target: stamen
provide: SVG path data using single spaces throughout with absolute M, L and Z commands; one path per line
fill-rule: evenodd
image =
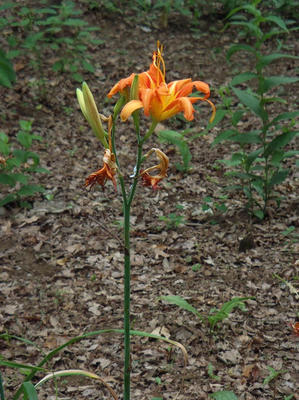
M 157 60 L 156 65 L 159 71 L 161 72 L 163 77 L 163 81 L 165 82 L 165 77 L 166 73 L 165 68 L 165 63 L 162 55 L 163 51 L 163 46 L 158 39 L 157 43 L 157 47 L 156 58 Z M 157 73 L 157 82 L 159 77 L 158 76 L 158 70 Z M 162 71 L 161 68 L 161 63 L 162 65 Z

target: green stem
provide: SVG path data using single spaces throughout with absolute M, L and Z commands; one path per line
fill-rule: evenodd
M 124 400 L 130 400 L 130 368 L 131 370 L 130 361 L 130 277 L 131 273 L 130 254 L 130 204 L 124 201 L 123 207 L 124 211 Z
M 141 145 L 143 145 L 144 142 L 151 136 L 155 129 L 158 123 L 157 121 L 153 120 L 151 125 L 148 131 L 144 137 L 141 141 Z
M 138 145 L 136 163 L 134 172 L 134 179 L 128 195 L 126 193 L 123 176 L 120 176 L 119 180 L 121 185 L 123 198 L 124 226 L 124 400 L 130 400 L 130 372 L 131 368 L 130 361 L 130 287 L 131 274 L 130 251 L 130 215 L 131 207 L 136 191 L 142 160 L 142 148 L 145 141 L 154 131 L 157 124 L 154 121 L 142 140 L 140 136 L 139 121 L 139 115 L 133 115 Z

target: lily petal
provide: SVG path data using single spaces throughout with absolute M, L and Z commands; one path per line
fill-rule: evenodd
M 121 92 L 128 87 L 130 87 L 132 83 L 135 76 L 135 75 L 133 72 L 129 77 L 122 79 L 111 89 L 107 96 L 110 98 L 115 94 L 119 92 Z
M 120 115 L 122 121 L 126 121 L 130 116 L 133 112 L 143 107 L 143 103 L 139 100 L 131 100 L 126 104 L 122 110 Z

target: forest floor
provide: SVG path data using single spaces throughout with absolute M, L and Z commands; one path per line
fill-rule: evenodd
M 210 107 L 200 103 L 194 122 L 186 124 L 179 118 L 163 122 L 159 129 L 188 129 L 196 139 L 188 142 L 192 155 L 192 169 L 187 173 L 178 172 L 175 164 L 183 162 L 175 146 L 161 143 L 154 134 L 145 148 L 158 147 L 168 154 L 170 161 L 168 176 L 157 191 L 139 185 L 132 209 L 132 327 L 137 330 L 160 333 L 184 345 L 189 356 L 186 368 L 181 350 L 143 338 L 132 337 L 132 399 L 151 399 L 158 396 L 164 399 L 191 400 L 208 399 L 208 395 L 218 390 L 231 390 L 242 400 L 283 400 L 296 392 L 296 376 L 299 370 L 296 346 L 298 341 L 291 326 L 298 315 L 298 293 L 295 288 L 298 277 L 298 243 L 292 236 L 283 234 L 291 226 L 298 227 L 298 175 L 294 169 L 278 190 L 283 199 L 280 208 L 270 205 L 269 216 L 262 221 L 250 220 L 244 208 L 245 200 L 241 193 L 229 194 L 225 202 L 228 211 L 211 215 L 201 209 L 206 196 L 219 202 L 228 183 L 224 167 L 216 161 L 230 156 L 234 145 L 210 146 L 216 135 L 230 125 L 227 119 L 207 134 L 201 135 L 210 116 Z M 43 355 L 75 336 L 106 328 L 123 328 L 123 251 L 121 243 L 121 198 L 109 181 L 103 193 L 100 186 L 90 191 L 84 189 L 84 179 L 101 165 L 102 149 L 81 114 L 75 94 L 77 84 L 66 75 L 53 73 L 48 57 L 43 66 L 47 82 L 47 95 L 41 102 L 34 89 L 34 72 L 25 59 L 17 59 L 17 83 L 10 90 L 1 88 L 1 129 L 12 138 L 17 133 L 19 120 L 33 120 L 33 131 L 45 140 L 34 143 L 33 150 L 39 154 L 41 163 L 51 173 L 38 175 L 38 182 L 45 187 L 50 201 L 40 194 L 32 198 L 32 209 L 23 209 L 13 205 L 1 208 L 0 332 L 28 339 L 36 345 L 12 339 L 0 341 L 0 354 L 8 360 L 37 365 Z M 84 15 L 91 24 L 100 27 L 99 37 L 105 41 L 102 45 L 92 48 L 96 73 L 85 77 L 101 113 L 110 115 L 115 100 L 107 101 L 106 94 L 119 79 L 147 69 L 158 39 L 163 44 L 168 81 L 190 77 L 207 82 L 212 88 L 211 99 L 216 105 L 221 102 L 216 90 L 228 84 L 236 71 L 251 69 L 247 55 L 239 53 L 229 66 L 224 55 L 236 36 L 236 31 L 220 32 L 222 22 L 205 20 L 195 34 L 179 19 L 163 29 L 128 20 L 114 19 L 97 11 Z M 92 371 L 104 378 L 122 398 L 123 343 L 121 334 L 92 336 L 67 348 L 52 359 L 47 368 L 52 371 L 74 368 Z M 254 297 L 246 302 L 246 310 L 237 309 L 212 332 L 195 315 L 159 300 L 161 295 L 180 295 L 206 316 L 234 297 Z M 109 399 L 109 393 L 98 383 L 85 379 L 64 379 L 57 380 L 59 399 Z M 129 177 L 133 171 L 136 143 L 132 123 L 118 124 L 117 135 L 120 161 Z M 14 393 L 22 377 L 14 370 L 0 367 L 8 395 Z M 290 59 L 272 64 L 271 75 L 295 76 L 295 61 Z M 283 107 L 292 111 L 297 92 L 287 85 L 281 95 L 288 101 Z M 56 399 L 54 381 L 44 385 L 40 391 L 42 399 Z M 185 222 L 177 226 L 169 226 L 159 218 L 170 214 L 182 216 Z M 257 120 L 249 113 L 240 125 L 245 132 L 257 126 Z M 289 53 L 296 54 L 296 38 L 294 34 L 283 39 Z M 250 249 L 241 247 L 248 235 L 252 237 Z M 263 383 L 271 374 L 271 368 L 278 372 L 276 378 Z M 268 44 L 267 52 L 271 52 L 277 44 L 274 40 Z M 144 119 L 142 127 L 150 122 Z

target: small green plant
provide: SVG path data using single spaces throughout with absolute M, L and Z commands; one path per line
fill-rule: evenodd
M 40 185 L 30 183 L 31 175 L 35 173 L 47 173 L 48 170 L 40 166 L 40 160 L 38 155 L 30 149 L 34 140 L 42 141 L 41 137 L 31 132 L 32 128 L 32 122 L 22 120 L 18 123 L 20 124 L 20 129 L 16 137 L 16 139 L 21 148 L 14 148 L 10 142 L 8 137 L 4 132 L 0 132 L 0 187 L 11 188 L 7 190 L 3 190 L 4 194 L 0 199 L 0 206 L 17 201 L 24 207 L 28 207 L 31 205 L 26 201 L 24 201 L 25 198 L 33 195 L 38 192 L 44 192 L 44 188 Z
M 193 272 L 197 272 L 200 271 L 201 267 L 202 269 L 202 264 L 198 263 L 197 263 L 192 266 L 192 270 Z
M 159 216 L 159 219 L 164 222 L 165 222 L 166 226 L 165 225 L 166 230 L 175 229 L 179 227 L 180 225 L 184 225 L 185 224 L 185 220 L 184 216 L 176 214 L 177 213 L 171 213 L 166 216 Z M 176 207 L 177 209 L 182 210 L 183 208 L 183 206 L 178 204 Z
M 272 381 L 276 379 L 279 375 L 285 374 L 288 371 L 286 370 L 276 370 L 273 368 L 269 366 L 268 365 L 269 374 L 265 379 L 264 378 L 263 385 L 267 385 L 268 384 Z
M 209 371 L 207 371 L 210 378 L 217 381 L 220 381 L 220 377 L 214 374 L 214 366 L 210 363 L 209 362 L 207 369 Z
M 228 18 L 235 16 L 235 20 L 231 23 L 246 30 L 256 39 L 254 45 L 242 44 L 235 44 L 230 47 L 227 54 L 228 62 L 236 52 L 245 51 L 255 62 L 255 71 L 248 71 L 240 73 L 233 78 L 229 86 L 220 90 L 224 108 L 218 110 L 217 121 L 221 120 L 226 113 L 230 118 L 233 127 L 222 132 L 214 139 L 213 145 L 226 141 L 237 144 L 239 148 L 230 158 L 221 161 L 230 169 L 226 175 L 235 181 L 240 182 L 227 187 L 231 190 L 242 190 L 247 200 L 247 208 L 250 214 L 262 219 L 266 216 L 269 203 L 275 201 L 278 207 L 282 198 L 273 189 L 285 180 L 290 172 L 290 168 L 285 165 L 287 160 L 296 155 L 298 151 L 286 148 L 298 133 L 295 128 L 295 118 L 299 116 L 299 112 L 284 112 L 272 117 L 273 103 L 288 103 L 282 98 L 273 93 L 274 87 L 296 82 L 299 78 L 286 76 L 266 76 L 266 70 L 269 65 L 276 60 L 284 58 L 298 58 L 291 55 L 278 52 L 264 55 L 263 46 L 266 41 L 274 36 L 288 33 L 287 26 L 281 18 L 275 15 L 264 16 L 258 8 L 259 0 L 255 0 L 249 4 L 235 8 L 229 13 Z M 240 123 L 244 115 L 249 112 L 253 113 L 254 117 L 258 119 L 252 130 L 244 131 L 240 130 Z M 236 109 L 232 106 L 234 94 L 242 105 Z M 263 24 L 267 27 L 272 26 L 271 30 L 262 31 Z M 244 13 L 252 15 L 252 18 L 248 20 L 244 17 Z M 238 88 L 239 84 L 243 86 L 248 85 L 246 90 Z M 249 87 L 248 82 L 253 82 Z
M 208 316 L 204 316 L 195 308 L 184 299 L 182 297 L 175 295 L 169 295 L 167 296 L 161 296 L 160 299 L 172 304 L 176 305 L 182 309 L 191 312 L 195 315 L 204 323 L 209 325 L 211 333 L 215 330 L 216 325 L 224 320 L 229 317 L 230 313 L 236 308 L 246 311 L 246 309 L 244 301 L 254 298 L 252 297 L 236 297 L 225 303 L 222 306 L 219 310 L 214 308 L 211 309 Z
M 227 199 L 227 195 L 220 195 L 218 201 L 215 201 L 212 197 L 208 196 L 204 197 L 202 203 L 202 210 L 205 212 L 215 216 L 218 214 L 222 214 L 226 212 L 227 211 L 227 207 L 225 203 Z

